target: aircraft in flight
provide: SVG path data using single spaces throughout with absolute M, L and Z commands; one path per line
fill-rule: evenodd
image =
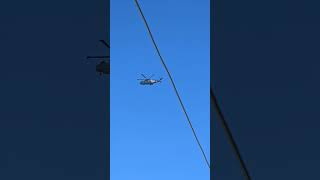
M 143 85 L 152 85 L 157 83 L 161 83 L 161 82 L 163 78 L 158 79 L 160 80 L 152 79 L 150 79 L 154 76 L 153 75 L 148 78 L 143 74 L 140 75 L 142 75 L 144 79 L 137 79 L 140 80 L 140 84 Z
M 87 59 L 92 59 L 99 60 L 99 59 L 101 60 L 99 64 L 96 65 L 96 71 L 101 75 L 106 74 L 110 74 L 110 57 L 109 53 L 110 51 L 110 47 L 104 40 L 100 40 L 101 43 L 105 45 L 108 49 L 108 53 L 107 56 L 87 56 Z

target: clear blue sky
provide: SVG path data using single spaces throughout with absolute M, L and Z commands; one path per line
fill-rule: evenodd
M 164 180 L 176 179 L 193 180 L 209 180 L 209 171 L 193 136 L 165 71 L 161 65 L 158 57 L 135 5 L 133 0 L 113 0 L 111 4 L 111 91 L 111 180 L 118 180 L 128 179 L 135 180 Z M 210 30 L 209 17 L 210 13 L 209 0 L 203 1 L 188 0 L 164 1 L 153 1 L 139 0 L 140 4 L 168 67 L 172 74 L 183 101 L 208 157 L 210 151 L 209 134 L 210 112 L 209 108 L 210 52 Z M 152 86 L 141 86 L 137 80 L 142 72 L 147 75 L 155 74 L 154 78 L 164 77 L 163 83 Z

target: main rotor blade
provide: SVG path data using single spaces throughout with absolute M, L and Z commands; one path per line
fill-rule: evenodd
M 144 78 L 149 79 L 143 74 L 141 74 Z
M 100 40 L 101 44 L 102 43 L 109 48 L 111 47 L 103 40 Z
M 110 58 L 110 56 L 87 56 L 87 59 L 101 59 Z
M 153 74 L 148 78 L 150 79 L 155 75 Z

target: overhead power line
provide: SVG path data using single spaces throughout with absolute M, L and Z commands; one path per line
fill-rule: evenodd
M 137 7 L 142 18 L 147 29 L 149 35 L 155 48 L 163 66 L 165 69 L 170 79 L 171 83 L 178 98 L 183 111 L 187 119 L 189 125 L 191 129 L 199 147 L 205 160 L 208 167 L 209 169 L 210 167 L 210 165 L 208 160 L 206 156 L 199 140 L 193 127 L 188 115 L 181 99 L 174 82 L 172 77 L 162 57 L 158 47 L 154 39 L 148 24 L 145 17 L 137 0 L 134 0 Z
M 236 155 L 237 159 L 239 160 L 242 172 L 246 179 L 247 180 L 251 180 L 251 177 L 243 159 L 241 155 L 238 147 L 234 139 L 230 129 L 224 116 L 217 102 L 217 100 L 213 92 L 212 88 L 210 88 L 210 96 L 218 115 L 222 125 L 227 135 L 227 138 L 232 147 L 233 150 Z

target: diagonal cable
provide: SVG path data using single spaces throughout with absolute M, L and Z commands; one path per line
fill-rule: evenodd
M 208 167 L 210 168 L 210 165 L 208 160 L 206 156 L 198 138 L 190 120 L 185 108 L 183 104 L 181 99 L 174 82 L 172 77 L 161 55 L 157 45 L 154 39 L 148 24 L 144 15 L 137 0 L 134 0 L 137 7 L 143 20 L 146 27 L 148 31 L 148 33 L 156 50 L 159 57 L 163 66 L 165 69 L 170 79 L 171 83 L 178 98 L 181 106 L 186 117 L 190 127 L 196 140 L 199 147 L 205 160 Z
M 251 180 L 251 177 L 247 168 L 241 155 L 238 147 L 232 135 L 231 131 L 223 114 L 219 106 L 216 98 L 212 90 L 212 88 L 210 88 L 210 95 L 212 100 L 214 104 L 214 106 L 217 112 L 222 125 L 227 135 L 228 140 L 232 147 L 234 152 L 236 155 L 238 160 L 239 160 L 242 172 L 246 179 L 247 180 Z

